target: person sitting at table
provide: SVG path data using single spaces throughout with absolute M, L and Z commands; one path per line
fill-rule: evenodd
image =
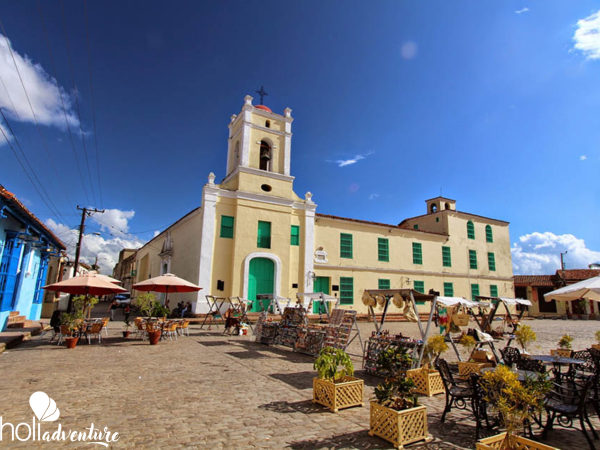
M 231 334 L 233 328 L 235 327 L 236 330 L 239 330 L 240 323 L 238 318 L 234 317 L 234 309 L 235 308 L 231 307 L 225 312 L 224 316 L 226 320 L 225 328 L 224 333 Z
M 182 301 L 181 303 L 182 307 L 181 308 L 179 317 L 182 318 L 183 318 L 187 310 L 187 305 L 184 305 Z
M 55 310 L 52 315 L 50 321 L 50 325 L 53 329 L 54 333 L 51 340 L 53 340 L 55 336 L 59 334 L 60 332 L 61 321 L 60 316 L 61 312 L 59 310 Z

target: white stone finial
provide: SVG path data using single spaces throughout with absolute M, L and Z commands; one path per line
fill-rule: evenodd
M 288 107 L 288 108 L 285 109 L 284 112 L 285 117 L 291 117 L 291 115 L 292 109 Z
M 246 105 L 250 105 L 251 107 L 252 103 L 253 97 L 249 95 L 246 95 L 244 99 Z
M 311 203 L 312 203 L 312 198 L 313 194 L 310 191 L 305 194 L 305 198 L 306 202 Z
M 211 172 L 208 176 L 208 184 L 210 185 L 214 185 L 215 175 L 215 174 Z
M 235 115 L 234 113 L 230 118 L 230 122 L 233 122 L 237 117 L 236 113 Z

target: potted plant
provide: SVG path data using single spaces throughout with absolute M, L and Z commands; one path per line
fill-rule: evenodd
M 506 431 L 498 435 L 479 440 L 476 446 L 477 450 L 513 450 L 517 449 L 544 450 L 559 450 L 557 449 L 517 435 L 518 430 L 523 429 L 525 423 L 530 422 L 535 414 L 539 414 L 544 408 L 544 398 L 551 388 L 552 384 L 546 376 L 541 374 L 536 377 L 528 377 L 522 381 L 518 381 L 518 375 L 505 365 L 499 365 L 495 370 L 484 373 L 480 381 L 485 400 L 494 410 L 498 412 L 501 425 Z
M 561 337 L 561 338 L 558 342 L 559 349 L 551 350 L 551 355 L 555 356 L 559 356 L 570 357 L 572 352 L 572 345 L 573 339 L 570 335 L 566 334 Z
M 521 345 L 524 354 L 528 354 L 528 351 L 527 351 L 529 344 L 537 340 L 536 333 L 527 325 L 522 325 L 515 331 L 515 335 L 517 342 Z
M 128 338 L 130 334 L 129 328 L 131 327 L 131 323 L 127 318 L 124 323 L 124 327 L 123 336 L 124 338 Z
M 600 350 L 600 330 L 598 330 L 595 334 L 595 339 L 596 337 L 597 344 L 593 344 L 592 347 L 597 349 Z
M 417 397 L 413 392 L 414 382 L 405 376 L 406 370 L 412 366 L 412 358 L 408 355 L 406 347 L 400 346 L 394 346 L 383 351 L 378 355 L 377 364 L 378 371 L 388 374 L 384 382 L 379 384 L 375 390 L 375 398 L 370 404 L 370 426 L 369 435 L 378 436 L 392 443 L 395 447 L 400 449 L 407 444 L 427 439 L 427 412 L 426 407 L 417 405 Z
M 425 347 L 423 362 L 423 367 L 407 371 L 407 377 L 413 380 L 415 384 L 414 392 L 428 396 L 428 397 L 445 392 L 445 390 L 440 373 L 434 369 L 441 354 L 448 350 L 448 346 L 443 335 L 436 335 L 429 338 Z
M 136 302 L 138 308 L 144 315 L 149 317 L 150 321 L 146 325 L 146 330 L 148 333 L 149 341 L 151 345 L 156 345 L 160 339 L 162 331 L 159 326 L 158 320 L 154 321 L 152 319 L 154 318 L 165 317 L 169 314 L 168 309 L 157 300 L 153 294 L 148 292 L 137 297 Z
M 459 371 L 459 375 L 463 376 L 467 376 L 473 373 L 479 374 L 481 368 L 486 367 L 492 365 L 489 363 L 476 362 L 471 359 L 471 357 L 474 349 L 477 344 L 477 342 L 473 336 L 466 334 L 464 334 L 459 341 L 459 343 L 465 351 L 462 356 L 466 361 L 459 361 L 458 364 Z
M 91 308 L 98 302 L 98 298 L 94 297 L 81 296 L 73 297 L 73 309 L 71 313 L 62 314 L 61 324 L 67 327 L 70 333 L 70 336 L 66 337 L 65 340 L 67 348 L 72 349 L 76 347 L 80 336 L 80 327 L 82 326 L 84 317 L 86 312 L 91 311 Z
M 350 357 L 343 350 L 330 347 L 325 347 L 320 352 L 313 366 L 318 373 L 318 377 L 313 379 L 313 402 L 321 404 L 336 412 L 340 409 L 356 406 L 363 406 L 363 399 L 364 381 L 353 377 L 354 373 L 354 368 Z

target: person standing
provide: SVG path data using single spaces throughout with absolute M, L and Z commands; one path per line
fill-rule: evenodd
M 130 314 L 130 305 L 128 304 L 126 304 L 124 309 L 125 321 L 126 322 L 130 321 L 129 320 Z
M 111 316 L 110 320 L 113 321 L 114 319 L 115 311 L 117 310 L 118 306 L 117 300 L 115 298 L 110 305 L 108 311 L 110 311 Z

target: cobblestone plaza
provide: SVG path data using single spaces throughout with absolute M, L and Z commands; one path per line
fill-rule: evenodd
M 369 423 L 369 400 L 379 380 L 361 372 L 360 349 L 355 340 L 350 349 L 359 378 L 365 378 L 365 406 L 332 413 L 312 403 L 313 358 L 286 350 L 255 344 L 250 336 L 223 336 L 221 326 L 208 330 L 193 326 L 189 337 L 181 337 L 176 341 L 162 341 L 156 346 L 150 346 L 147 341 L 121 338 L 121 322 L 111 322 L 109 334 L 100 345 L 81 343 L 73 350 L 50 344 L 49 335 L 29 341 L 0 355 L 1 414 L 5 423 L 31 423 L 32 417 L 28 399 L 34 391 L 43 391 L 55 400 L 60 410 L 60 420 L 41 424 L 41 431 L 54 431 L 60 423 L 63 429 L 83 431 L 93 423 L 95 427 L 119 433 L 120 439 L 110 448 L 149 448 L 244 449 L 265 448 L 314 449 L 376 449 L 391 448 L 385 441 L 367 434 Z M 440 419 L 444 404 L 444 395 L 421 399 L 428 409 L 429 432 L 435 439 L 429 444 L 413 447 L 432 449 L 475 449 L 475 425 L 470 412 L 453 410 L 442 425 Z M 593 333 L 600 328 L 596 321 L 559 321 L 540 320 L 526 322 L 537 332 L 538 340 L 530 350 L 547 354 L 565 331 L 574 336 L 574 349 L 588 348 L 593 342 Z M 567 450 L 589 449 L 580 431 L 556 428 L 545 443 Z M 6 428 L 3 448 L 83 448 L 81 443 L 6 442 Z M 393 323 L 385 328 L 416 337 L 416 326 L 405 323 Z M 363 337 L 367 338 L 373 329 L 372 323 L 360 323 Z M 591 422 L 600 430 L 598 418 L 594 416 Z

